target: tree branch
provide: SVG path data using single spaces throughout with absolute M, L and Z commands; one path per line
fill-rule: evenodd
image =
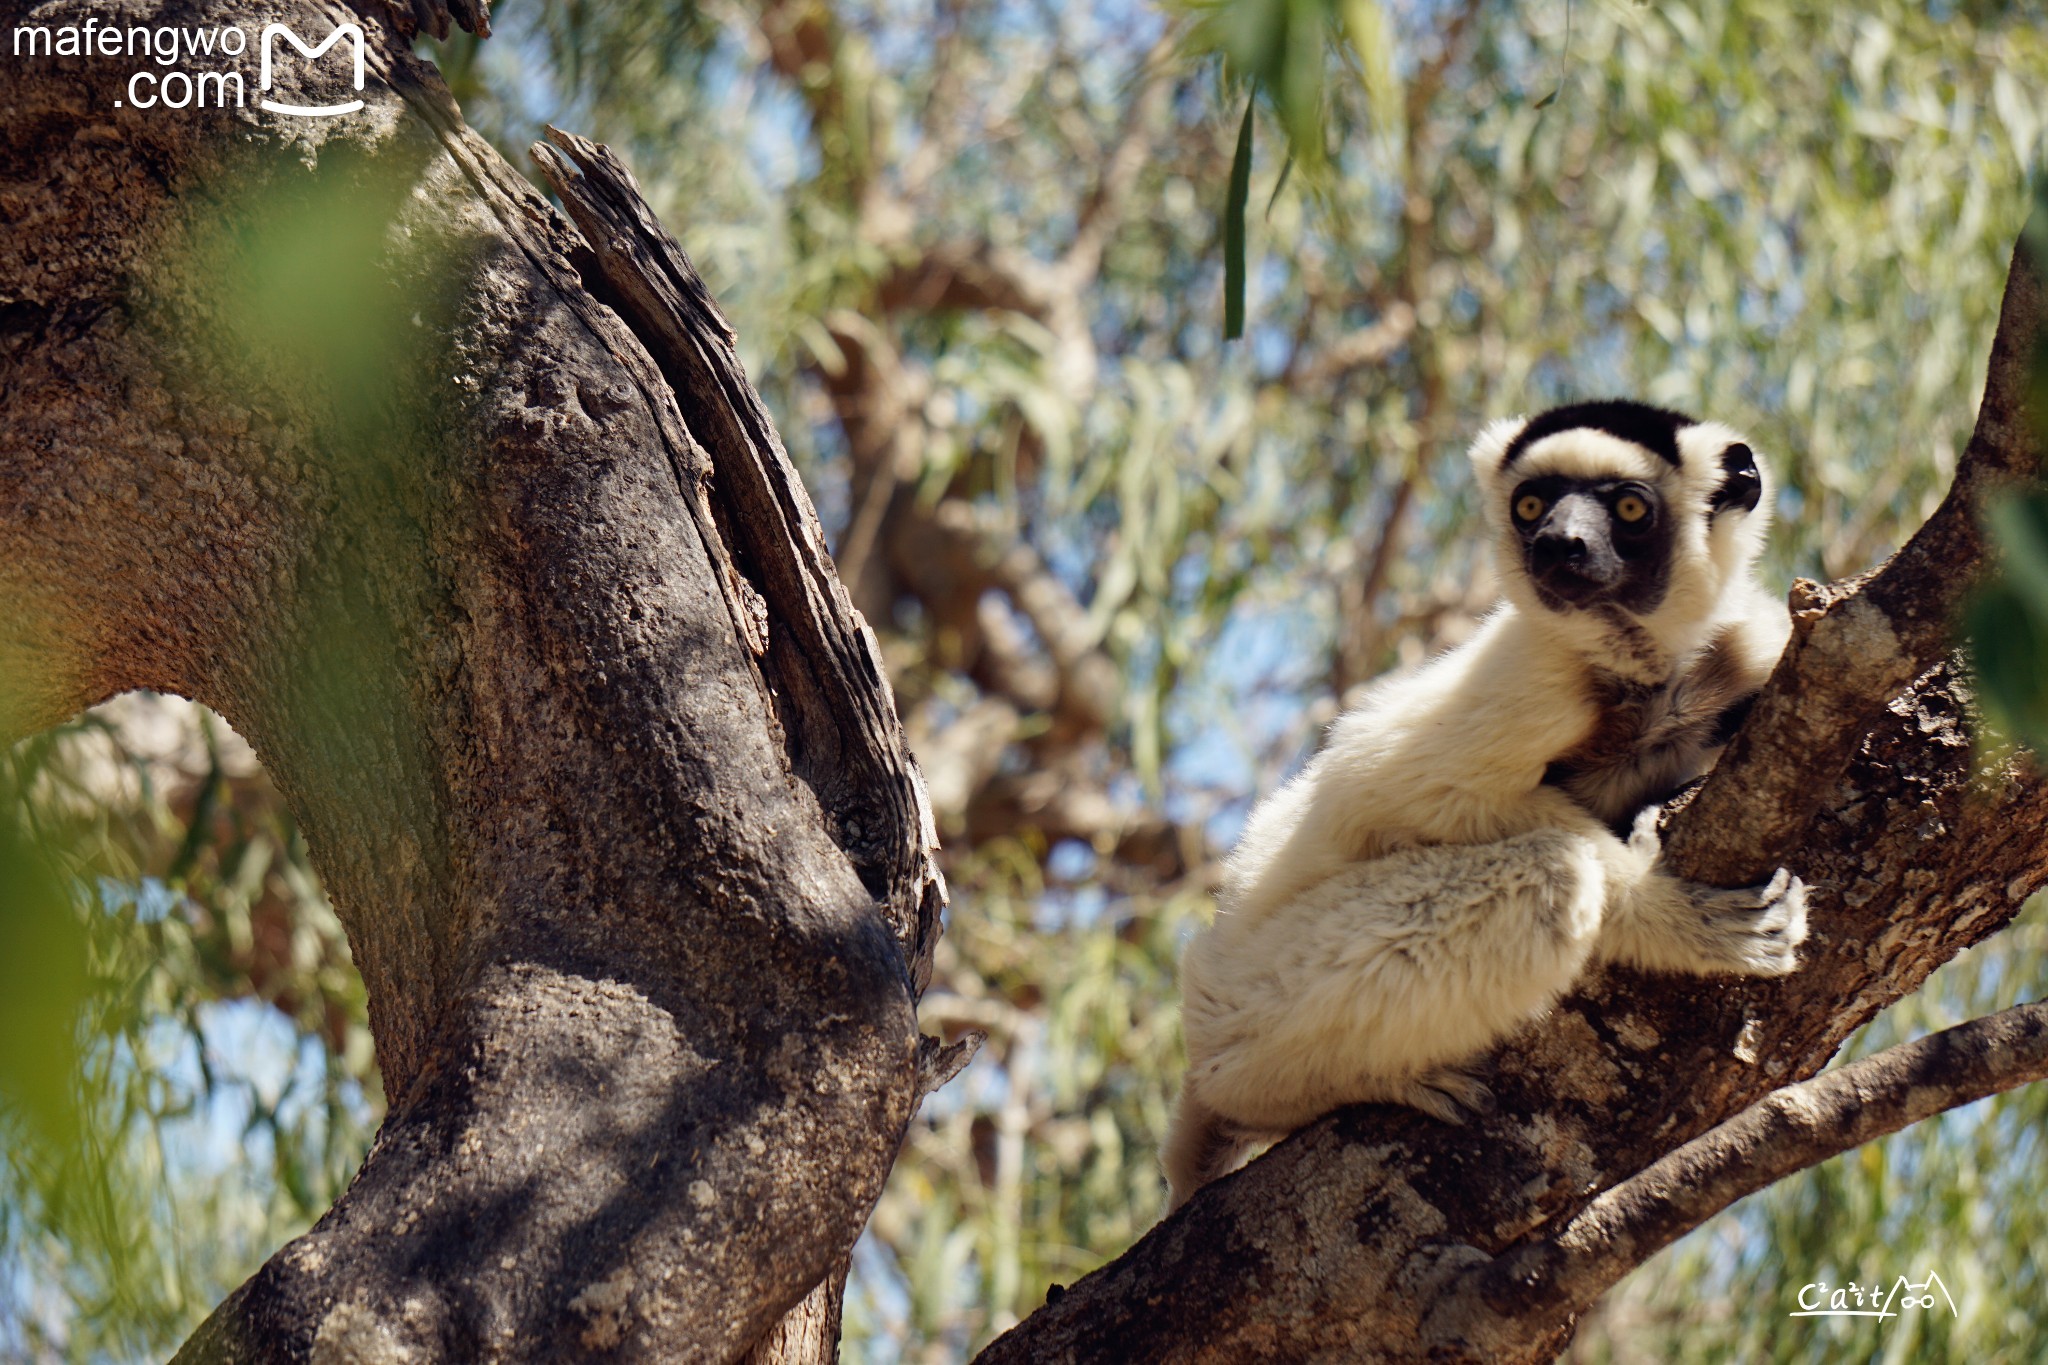
M 1560 1330 L 1635 1267 L 1728 1205 L 1785 1177 L 1934 1115 L 2048 1077 L 2048 1002 L 2020 1005 L 1890 1049 L 1773 1093 L 1603 1194 L 1563 1227 L 1469 1271 L 1437 1301 L 1426 1319 L 1423 1336 L 1442 1359 L 1492 1360 L 1546 1327 Z
M 2002 304 L 1977 422 L 1945 500 L 1906 545 L 1875 573 L 1825 587 L 1801 581 L 1793 591 L 1794 636 L 1748 722 L 1666 841 L 1666 858 L 1686 876 L 1713 884 L 1737 885 L 1760 880 L 1790 857 L 1815 811 L 1853 757 L 1877 711 L 1953 647 L 1953 623 L 1987 553 L 1981 518 L 1990 499 L 2039 479 L 2041 457 L 2028 426 L 2029 365 L 2043 322 L 2043 284 L 2018 247 Z
M 790 738 L 797 772 L 816 792 L 838 841 L 868 886 L 888 907 L 918 990 L 928 978 L 946 892 L 935 858 L 936 838 L 926 792 L 908 751 L 873 633 L 853 609 L 834 570 L 814 509 L 761 401 L 740 367 L 732 329 L 675 239 L 656 220 L 624 165 L 600 144 L 552 128 L 531 154 L 590 242 L 601 292 L 643 340 L 675 392 L 686 421 L 716 453 L 709 489 L 724 512 L 722 523 L 735 543 L 735 560 L 765 611 L 747 613 L 764 627 L 755 651 L 777 682 L 770 692 Z
M 1412 301 L 1404 297 L 1395 299 L 1383 314 L 1372 323 L 1334 340 L 1308 356 L 1293 374 L 1297 388 L 1316 389 L 1330 385 L 1350 371 L 1382 363 L 1410 339 L 1415 330 L 1416 314 Z
M 1056 284 L 1048 267 L 1028 255 L 985 242 L 948 241 L 933 244 L 883 277 L 876 289 L 876 305 L 885 312 L 1008 311 L 1045 321 L 1053 309 Z

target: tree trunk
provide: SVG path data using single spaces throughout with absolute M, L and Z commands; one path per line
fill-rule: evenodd
M 243 72 L 252 108 L 136 108 L 127 57 L 18 57 L 0 97 L 0 587 L 0 739 L 24 735 L 128 688 L 172 691 L 212 705 L 253 743 L 307 833 L 363 975 L 390 1110 L 360 1174 L 338 1205 L 221 1305 L 179 1360 L 660 1360 L 828 1359 L 845 1264 L 921 1093 L 951 1063 L 920 1043 L 913 1015 L 944 902 L 925 804 L 871 637 L 834 577 L 814 513 L 737 363 L 717 309 L 600 149 L 570 146 L 592 177 L 584 202 L 649 235 L 590 244 L 463 124 L 436 75 L 367 16 L 369 78 L 359 113 L 310 119 L 257 111 L 258 29 L 240 56 L 194 67 Z M 212 1 L 33 6 L 0 4 L 7 25 L 210 28 L 239 18 Z M 346 52 L 306 63 L 281 47 L 278 98 L 310 106 L 353 98 Z M 298 0 L 274 14 L 313 43 L 357 14 Z M 636 312 L 620 244 L 661 275 Z

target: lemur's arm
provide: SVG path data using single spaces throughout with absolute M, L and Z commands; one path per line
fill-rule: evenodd
M 1725 973 L 1766 977 L 1786 975 L 1797 967 L 1797 949 L 1806 936 L 1806 887 L 1783 868 L 1763 885 L 1725 890 L 1682 881 L 1656 870 L 1660 854 L 1657 826 L 1661 808 L 1651 806 L 1639 815 L 1626 846 L 1629 859 L 1652 870 L 1635 884 L 1633 892 L 1615 897 L 1595 948 L 1595 958 L 1649 970 L 1695 974 Z

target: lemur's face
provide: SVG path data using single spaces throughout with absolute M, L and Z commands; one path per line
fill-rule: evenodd
M 1528 606 L 1567 616 L 1589 613 L 1608 619 L 1617 608 L 1638 619 L 1691 617 L 1711 609 L 1719 584 L 1747 568 L 1761 544 L 1763 475 L 1750 447 L 1728 428 L 1632 402 L 1596 402 L 1554 409 L 1526 421 L 1496 424 L 1475 445 L 1474 462 L 1505 536 L 1501 547 L 1519 560 L 1515 579 Z
M 1661 494 L 1650 482 L 1632 478 L 1588 478 L 1554 474 L 1526 479 L 1513 488 L 1508 505 L 1513 525 L 1521 543 L 1525 569 L 1540 598 L 1553 609 L 1580 609 L 1608 602 L 1642 615 L 1661 603 L 1668 584 L 1672 537 Z

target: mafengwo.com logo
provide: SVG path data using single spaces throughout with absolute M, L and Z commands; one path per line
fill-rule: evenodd
M 359 25 L 346 22 L 312 43 L 281 22 L 267 24 L 253 42 L 242 27 L 122 26 L 102 23 L 97 16 L 86 16 L 81 23 L 56 25 L 20 24 L 12 32 L 12 56 L 17 60 L 80 58 L 122 62 L 128 68 L 113 85 L 113 107 L 177 111 L 246 107 L 249 95 L 244 68 L 253 50 L 258 59 L 256 104 L 267 112 L 305 118 L 327 118 L 355 112 L 364 106 L 361 97 L 325 104 L 301 104 L 274 98 L 276 78 L 292 58 L 289 48 L 308 64 L 321 60 L 351 62 L 352 88 L 359 96 L 365 85 L 364 34 Z

